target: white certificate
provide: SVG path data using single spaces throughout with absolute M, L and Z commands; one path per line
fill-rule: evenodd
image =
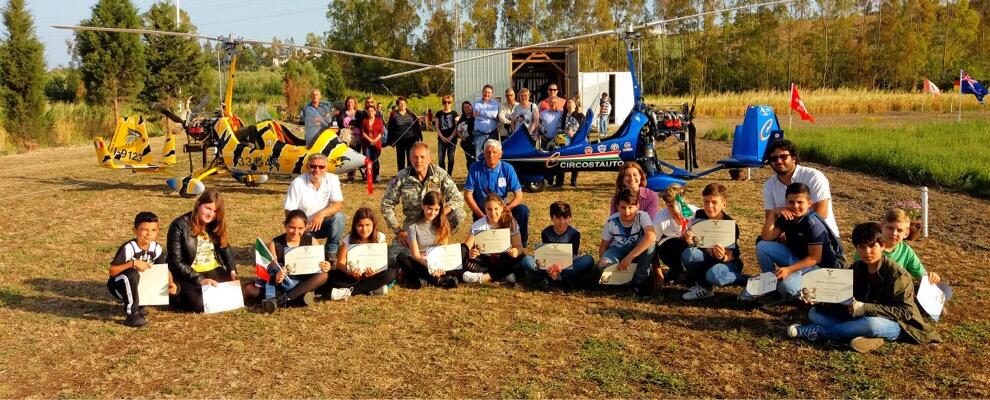
M 445 271 L 457 270 L 462 268 L 462 262 L 463 256 L 461 252 L 461 244 L 448 244 L 450 245 L 434 246 L 426 253 L 426 257 L 428 264 L 428 268 L 433 269 L 441 269 Z
M 483 231 L 475 235 L 475 244 L 482 254 L 494 254 L 507 252 L 511 247 L 510 229 L 506 228 L 502 229 L 495 229 Z
M 286 272 L 290 275 L 300 275 L 317 273 L 322 272 L 319 265 L 325 258 L 325 253 L 324 246 L 320 245 L 311 245 L 309 246 L 301 246 L 293 248 L 286 252 L 284 256 Z
M 607 267 L 602 273 L 599 283 L 605 285 L 623 285 L 632 281 L 636 271 L 636 264 L 632 263 L 626 270 L 622 271 L 618 270 L 618 264 L 614 264 Z
M 918 302 L 927 314 L 934 319 L 938 319 L 943 310 L 945 299 L 945 294 L 939 287 L 930 283 L 928 277 L 924 276 L 921 280 L 917 295 Z
M 363 244 L 349 245 L 347 251 L 347 268 L 350 270 L 356 270 L 363 271 L 369 268 L 376 273 L 381 271 L 387 268 L 388 258 L 388 249 L 386 243 L 367 243 Z
M 239 280 L 219 283 L 215 286 L 207 285 L 202 285 L 202 295 L 205 314 L 211 314 L 238 309 L 244 307 L 244 302 Z
M 573 247 L 571 243 L 547 243 L 536 245 L 534 255 L 536 266 L 540 269 L 546 270 L 552 265 L 557 264 L 563 269 L 569 268 L 573 263 Z
M 689 229 L 694 234 L 694 242 L 698 247 L 705 248 L 710 248 L 717 244 L 723 247 L 727 247 L 735 243 L 736 222 L 733 220 L 718 220 L 702 219 L 693 224 Z
M 773 291 L 776 290 L 777 284 L 777 280 L 776 275 L 772 272 L 765 272 L 749 278 L 746 287 L 746 292 L 754 296 L 760 296 Z
M 138 290 L 139 306 L 169 305 L 168 292 L 168 268 L 167 264 L 154 264 L 148 269 L 140 273 L 140 279 L 138 285 Z
M 802 300 L 822 303 L 845 303 L 849 301 L 853 298 L 853 270 L 849 269 L 836 269 L 822 268 L 810 272 L 804 273 L 801 277 L 802 288 L 800 294 Z

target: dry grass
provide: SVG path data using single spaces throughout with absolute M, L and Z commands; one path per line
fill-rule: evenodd
M 783 327 L 803 318 L 797 308 L 779 307 L 764 312 L 743 310 L 733 299 L 737 289 L 719 289 L 713 299 L 690 304 L 679 299 L 685 288 L 665 288 L 657 298 L 647 301 L 595 292 L 549 294 L 498 287 L 463 287 L 452 291 L 396 289 L 386 297 L 358 297 L 342 303 L 322 302 L 308 309 L 281 310 L 277 315 L 263 315 L 252 309 L 207 317 L 153 309 L 148 328 L 136 330 L 121 326 L 121 311 L 105 290 L 106 265 L 118 245 L 130 237 L 129 223 L 136 211 L 153 209 L 163 220 L 161 239 L 169 221 L 192 208 L 193 201 L 166 192 L 161 177 L 98 170 L 89 145 L 39 151 L 0 158 L 0 221 L 0 338 L 0 397 L 484 397 L 489 398 L 610 397 L 986 397 L 990 326 L 981 314 L 990 304 L 988 257 L 990 203 L 960 195 L 932 193 L 933 238 L 914 244 L 930 269 L 940 272 L 957 290 L 941 329 L 949 341 L 937 346 L 889 344 L 876 354 L 856 355 L 837 348 L 784 339 Z M 222 177 L 207 183 L 220 189 L 227 200 L 232 239 L 242 275 L 250 275 L 253 237 L 271 237 L 279 231 L 285 181 L 248 189 Z M 575 206 L 574 224 L 585 233 L 584 252 L 595 252 L 595 238 L 607 211 L 602 207 L 613 180 L 611 173 L 581 174 L 581 188 L 527 195 L 534 233 L 549 222 L 546 207 L 552 200 L 563 199 Z M 862 175 L 824 167 L 832 182 L 839 224 L 847 231 L 854 223 L 876 217 L 889 202 L 915 194 L 911 188 Z M 759 169 L 751 182 L 724 181 L 723 174 L 689 184 L 688 198 L 697 203 L 701 187 L 715 178 L 730 187 L 730 212 L 740 220 L 744 238 L 755 236 L 761 216 L 760 186 L 768 171 Z M 368 197 L 360 184 L 344 185 L 347 213 L 367 204 L 377 208 L 383 192 L 381 185 Z M 702 162 L 709 163 L 729 152 L 725 144 L 702 141 Z M 383 175 L 394 174 L 394 151 L 385 151 Z M 743 249 L 748 272 L 756 269 L 751 247 Z M 465 172 L 461 164 L 455 179 L 462 183 Z M 15 168 L 40 163 L 36 171 Z
M 920 111 L 940 113 L 946 113 L 957 108 L 959 99 L 955 94 L 945 93 L 938 97 L 916 92 L 897 92 L 856 89 L 799 89 L 801 96 L 810 113 L 816 116 L 827 114 L 875 114 L 893 112 Z M 790 108 L 790 91 L 748 91 L 748 92 L 712 94 L 702 96 L 697 99 L 696 115 L 700 117 L 738 117 L 744 114 L 747 105 L 759 104 L 772 106 L 783 117 Z M 647 102 L 657 104 L 673 104 L 692 103 L 695 99 L 691 96 L 647 96 Z M 963 95 L 962 100 L 963 111 L 984 110 L 972 95 Z

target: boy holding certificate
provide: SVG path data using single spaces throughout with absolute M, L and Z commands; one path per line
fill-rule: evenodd
M 723 286 L 744 284 L 748 279 L 747 275 L 742 274 L 743 265 L 737 243 L 739 236 L 739 229 L 737 224 L 733 222 L 734 236 L 733 243 L 724 246 L 718 242 L 710 246 L 696 247 L 689 247 L 683 251 L 681 259 L 687 273 L 689 283 L 693 283 L 693 287 L 681 297 L 686 300 L 694 300 L 713 297 L 714 293 L 712 289 L 713 285 Z M 726 199 L 727 189 L 719 183 L 711 183 L 705 187 L 702 193 L 703 199 L 703 209 L 697 211 L 694 217 L 695 223 L 706 220 L 727 221 L 734 221 L 724 210 L 727 204 Z M 690 228 L 684 235 L 684 239 L 689 245 L 696 246 L 695 233 Z
M 791 183 L 785 191 L 787 208 L 793 215 L 792 220 L 780 215 L 764 224 L 760 240 L 756 247 L 756 253 L 762 272 L 774 272 L 779 282 L 777 286 L 778 292 L 787 299 L 798 297 L 802 288 L 801 275 L 819 268 L 842 268 L 843 251 L 840 244 L 823 219 L 811 209 L 811 200 L 809 187 L 803 183 Z M 744 290 L 739 296 L 739 300 L 748 301 L 754 300 L 756 296 Z
M 656 236 L 650 216 L 645 212 L 639 210 L 639 194 L 628 188 L 623 188 L 616 197 L 618 211 L 610 216 L 603 228 L 602 238 L 599 250 L 599 261 L 598 266 L 601 272 L 605 273 L 607 268 L 614 265 L 616 271 L 626 271 L 630 268 L 636 268 L 629 285 L 638 293 L 642 293 L 649 289 L 646 286 L 650 272 Z
M 570 225 L 572 216 L 569 204 L 563 201 L 558 201 L 551 204 L 549 210 L 552 223 L 541 232 L 541 240 L 543 244 L 554 243 L 567 243 L 571 245 L 573 260 L 569 266 L 564 266 L 557 264 L 538 266 L 535 258 L 528 256 L 524 258 L 522 264 L 529 274 L 535 277 L 535 286 L 541 290 L 548 290 L 552 283 L 560 284 L 566 287 L 574 287 L 573 282 L 594 265 L 594 259 L 589 255 L 578 255 L 581 239 L 581 233 L 577 229 Z
M 147 313 L 143 306 L 139 306 L 138 289 L 141 272 L 151 268 L 152 264 L 165 264 L 165 255 L 162 247 L 156 241 L 160 227 L 158 217 L 153 213 L 145 211 L 138 213 L 135 217 L 133 225 L 134 238 L 120 246 L 114 258 L 110 264 L 107 286 L 112 295 L 123 302 L 126 316 L 124 324 L 133 327 L 141 327 L 149 322 L 145 319 Z M 168 294 L 173 297 L 178 290 L 169 272 L 168 277 Z
M 813 340 L 826 339 L 836 341 L 849 341 L 849 345 L 858 352 L 867 352 L 877 349 L 887 340 L 895 341 L 902 337 L 919 344 L 942 341 L 930 319 L 920 311 L 915 300 L 914 286 L 910 274 L 885 255 L 880 225 L 871 222 L 858 225 L 853 229 L 852 240 L 860 260 L 853 264 L 853 301 L 848 304 L 818 304 L 809 313 L 810 324 L 803 325 L 795 324 L 787 328 L 788 337 L 797 337 Z

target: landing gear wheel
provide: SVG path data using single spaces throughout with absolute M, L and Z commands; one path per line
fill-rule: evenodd
M 537 193 L 545 190 L 547 186 L 545 180 L 540 180 L 538 181 L 530 181 L 525 183 L 524 187 L 527 192 Z

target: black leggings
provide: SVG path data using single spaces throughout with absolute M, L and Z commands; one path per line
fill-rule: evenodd
M 687 244 L 683 239 L 674 237 L 667 240 L 658 246 L 655 252 L 656 257 L 664 264 L 668 266 L 669 270 L 668 274 L 663 278 L 667 281 L 677 281 L 683 275 L 685 270 L 682 263 L 681 257 L 684 250 L 688 248 Z
M 470 272 L 483 273 L 487 273 L 493 281 L 500 281 L 504 279 L 509 275 L 515 273 L 518 278 L 523 276 L 523 270 L 520 263 L 523 256 L 521 253 L 518 257 L 511 257 L 506 253 L 498 254 L 482 254 L 476 259 L 468 259 L 465 265 L 465 270 Z
M 202 285 L 193 280 L 180 278 L 176 283 L 180 288 L 176 306 L 180 309 L 193 312 L 203 312 L 204 308 L 202 294 Z M 230 274 L 222 268 L 217 268 L 210 271 L 199 274 L 205 279 L 213 279 L 219 283 L 232 281 Z
M 329 271 L 328 275 L 329 279 L 321 289 L 324 294 L 328 293 L 335 288 L 352 288 L 352 295 L 366 294 L 392 282 L 397 278 L 397 269 L 390 267 L 370 277 L 362 278 L 355 278 L 347 272 L 336 269 Z
M 298 281 L 297 285 L 292 289 L 286 293 L 287 301 L 292 301 L 301 299 L 305 293 L 314 291 L 325 285 L 328 278 L 328 274 L 323 272 L 318 273 L 297 275 L 290 275 L 289 277 Z M 254 301 L 259 301 L 263 300 L 264 294 L 263 288 L 259 287 L 254 284 L 249 284 L 244 289 L 244 295 L 246 299 Z
M 395 144 L 397 164 L 397 171 L 401 171 L 411 164 L 411 150 L 412 146 L 416 142 L 399 142 Z
M 438 286 L 440 278 L 432 275 L 429 270 L 428 266 L 417 260 L 408 253 L 400 253 L 397 259 L 398 264 L 404 272 L 407 279 L 412 280 L 421 279 L 426 280 L 430 285 Z M 465 269 L 455 269 L 457 270 L 446 271 L 442 277 L 450 276 L 460 280 Z M 468 250 L 466 245 L 461 244 L 462 266 L 466 265 Z

